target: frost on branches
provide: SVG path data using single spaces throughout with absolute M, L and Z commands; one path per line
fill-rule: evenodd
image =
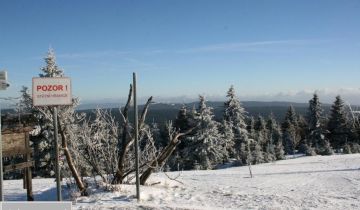
M 224 159 L 227 155 L 226 149 L 224 148 L 225 144 L 223 136 L 219 133 L 219 123 L 214 120 L 214 116 L 212 110 L 212 108 L 207 106 L 204 97 L 200 96 L 200 100 L 198 109 L 196 113 L 196 119 L 199 125 L 195 132 L 191 137 L 187 139 L 188 144 L 184 151 L 185 155 L 189 160 L 190 167 L 200 169 L 210 169 L 214 168 L 217 164 L 222 163 Z
M 248 140 L 248 134 L 246 122 L 245 123 L 246 117 L 246 113 L 239 100 L 236 96 L 234 87 L 232 85 L 227 93 L 227 100 L 224 105 L 224 120 L 228 122 L 232 127 L 233 132 L 234 136 L 233 141 L 235 145 L 235 154 L 234 158 L 241 160 L 246 164 L 247 154 L 245 148 L 247 148 Z
M 31 137 L 34 147 L 35 170 L 37 175 L 46 177 L 54 175 L 54 164 L 53 166 L 55 156 L 54 152 L 54 139 L 53 116 L 53 110 L 49 107 L 33 107 L 31 97 L 27 92 L 27 88 L 23 88 L 21 91 L 22 95 L 22 99 L 20 101 L 20 105 L 33 113 L 38 120 L 39 124 L 39 131 L 35 135 Z M 60 106 L 58 112 L 58 121 L 60 145 L 58 145 L 63 156 L 65 157 L 62 166 L 62 174 L 65 175 L 67 170 L 65 169 L 70 169 L 72 177 L 73 177 L 78 187 L 81 194 L 86 194 L 85 190 L 85 186 L 81 178 L 81 176 L 77 168 L 80 164 L 73 158 L 73 153 L 72 148 L 68 146 L 70 140 L 77 139 L 73 134 L 75 133 L 78 128 L 78 123 L 82 120 L 83 116 L 75 113 L 74 109 L 78 103 L 78 99 L 73 99 L 73 104 L 69 106 Z M 42 73 L 38 76 L 43 77 L 61 77 L 64 75 L 63 71 L 56 64 L 55 54 L 53 50 L 49 49 L 47 56 L 44 58 L 46 65 L 41 68 Z

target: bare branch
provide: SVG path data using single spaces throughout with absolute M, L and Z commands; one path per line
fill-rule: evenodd
M 183 185 L 184 185 L 184 183 L 176 179 L 179 178 L 181 175 L 181 171 L 176 177 L 172 178 L 165 172 L 164 173 L 167 177 L 169 179 L 177 182 Z

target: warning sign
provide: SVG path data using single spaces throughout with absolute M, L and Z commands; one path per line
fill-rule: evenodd
M 41 106 L 64 105 L 71 105 L 72 103 L 71 86 L 71 82 L 70 78 L 66 77 L 56 77 L 52 78 L 46 77 L 48 78 L 42 77 L 44 78 L 33 78 L 32 83 L 32 90 L 33 106 Z

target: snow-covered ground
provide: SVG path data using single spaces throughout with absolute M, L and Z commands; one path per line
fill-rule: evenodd
M 121 185 L 117 192 L 109 192 L 95 193 L 88 197 L 79 197 L 74 205 L 74 209 L 132 209 L 136 208 L 145 209 L 360 209 L 360 153 L 351 155 L 342 155 L 305 157 L 252 166 L 254 178 L 250 178 L 248 167 L 238 167 L 209 171 L 183 171 L 176 181 L 168 179 L 164 173 L 154 174 L 148 182 L 149 186 L 141 186 L 141 200 L 139 204 L 134 197 L 135 193 L 135 185 Z M 33 179 L 35 200 L 55 200 L 55 183 L 53 179 Z M 4 192 L 6 200 L 25 200 L 25 192 L 22 188 L 22 180 L 4 181 Z M 178 177 L 178 172 L 166 173 L 171 177 Z

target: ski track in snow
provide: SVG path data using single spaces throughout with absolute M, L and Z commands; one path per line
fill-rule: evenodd
M 254 178 L 249 177 L 248 167 L 236 167 L 218 170 L 206 171 L 183 171 L 178 179 L 181 183 L 169 179 L 162 173 L 155 173 L 148 182 L 149 186 L 141 186 L 141 203 L 137 202 L 135 198 L 135 185 L 121 185 L 117 192 L 102 192 L 98 190 L 89 197 L 79 197 L 74 204 L 74 209 L 196 209 L 360 209 L 360 153 L 351 155 L 342 155 L 305 157 L 252 166 Z M 53 179 L 34 179 L 33 183 L 35 199 L 44 201 L 55 200 L 56 196 L 55 183 Z M 22 189 L 22 180 L 4 181 L 4 188 L 5 200 L 26 200 L 26 191 Z M 166 173 L 171 177 L 176 177 L 180 172 Z M 151 186 L 150 185 L 158 182 L 162 183 Z

